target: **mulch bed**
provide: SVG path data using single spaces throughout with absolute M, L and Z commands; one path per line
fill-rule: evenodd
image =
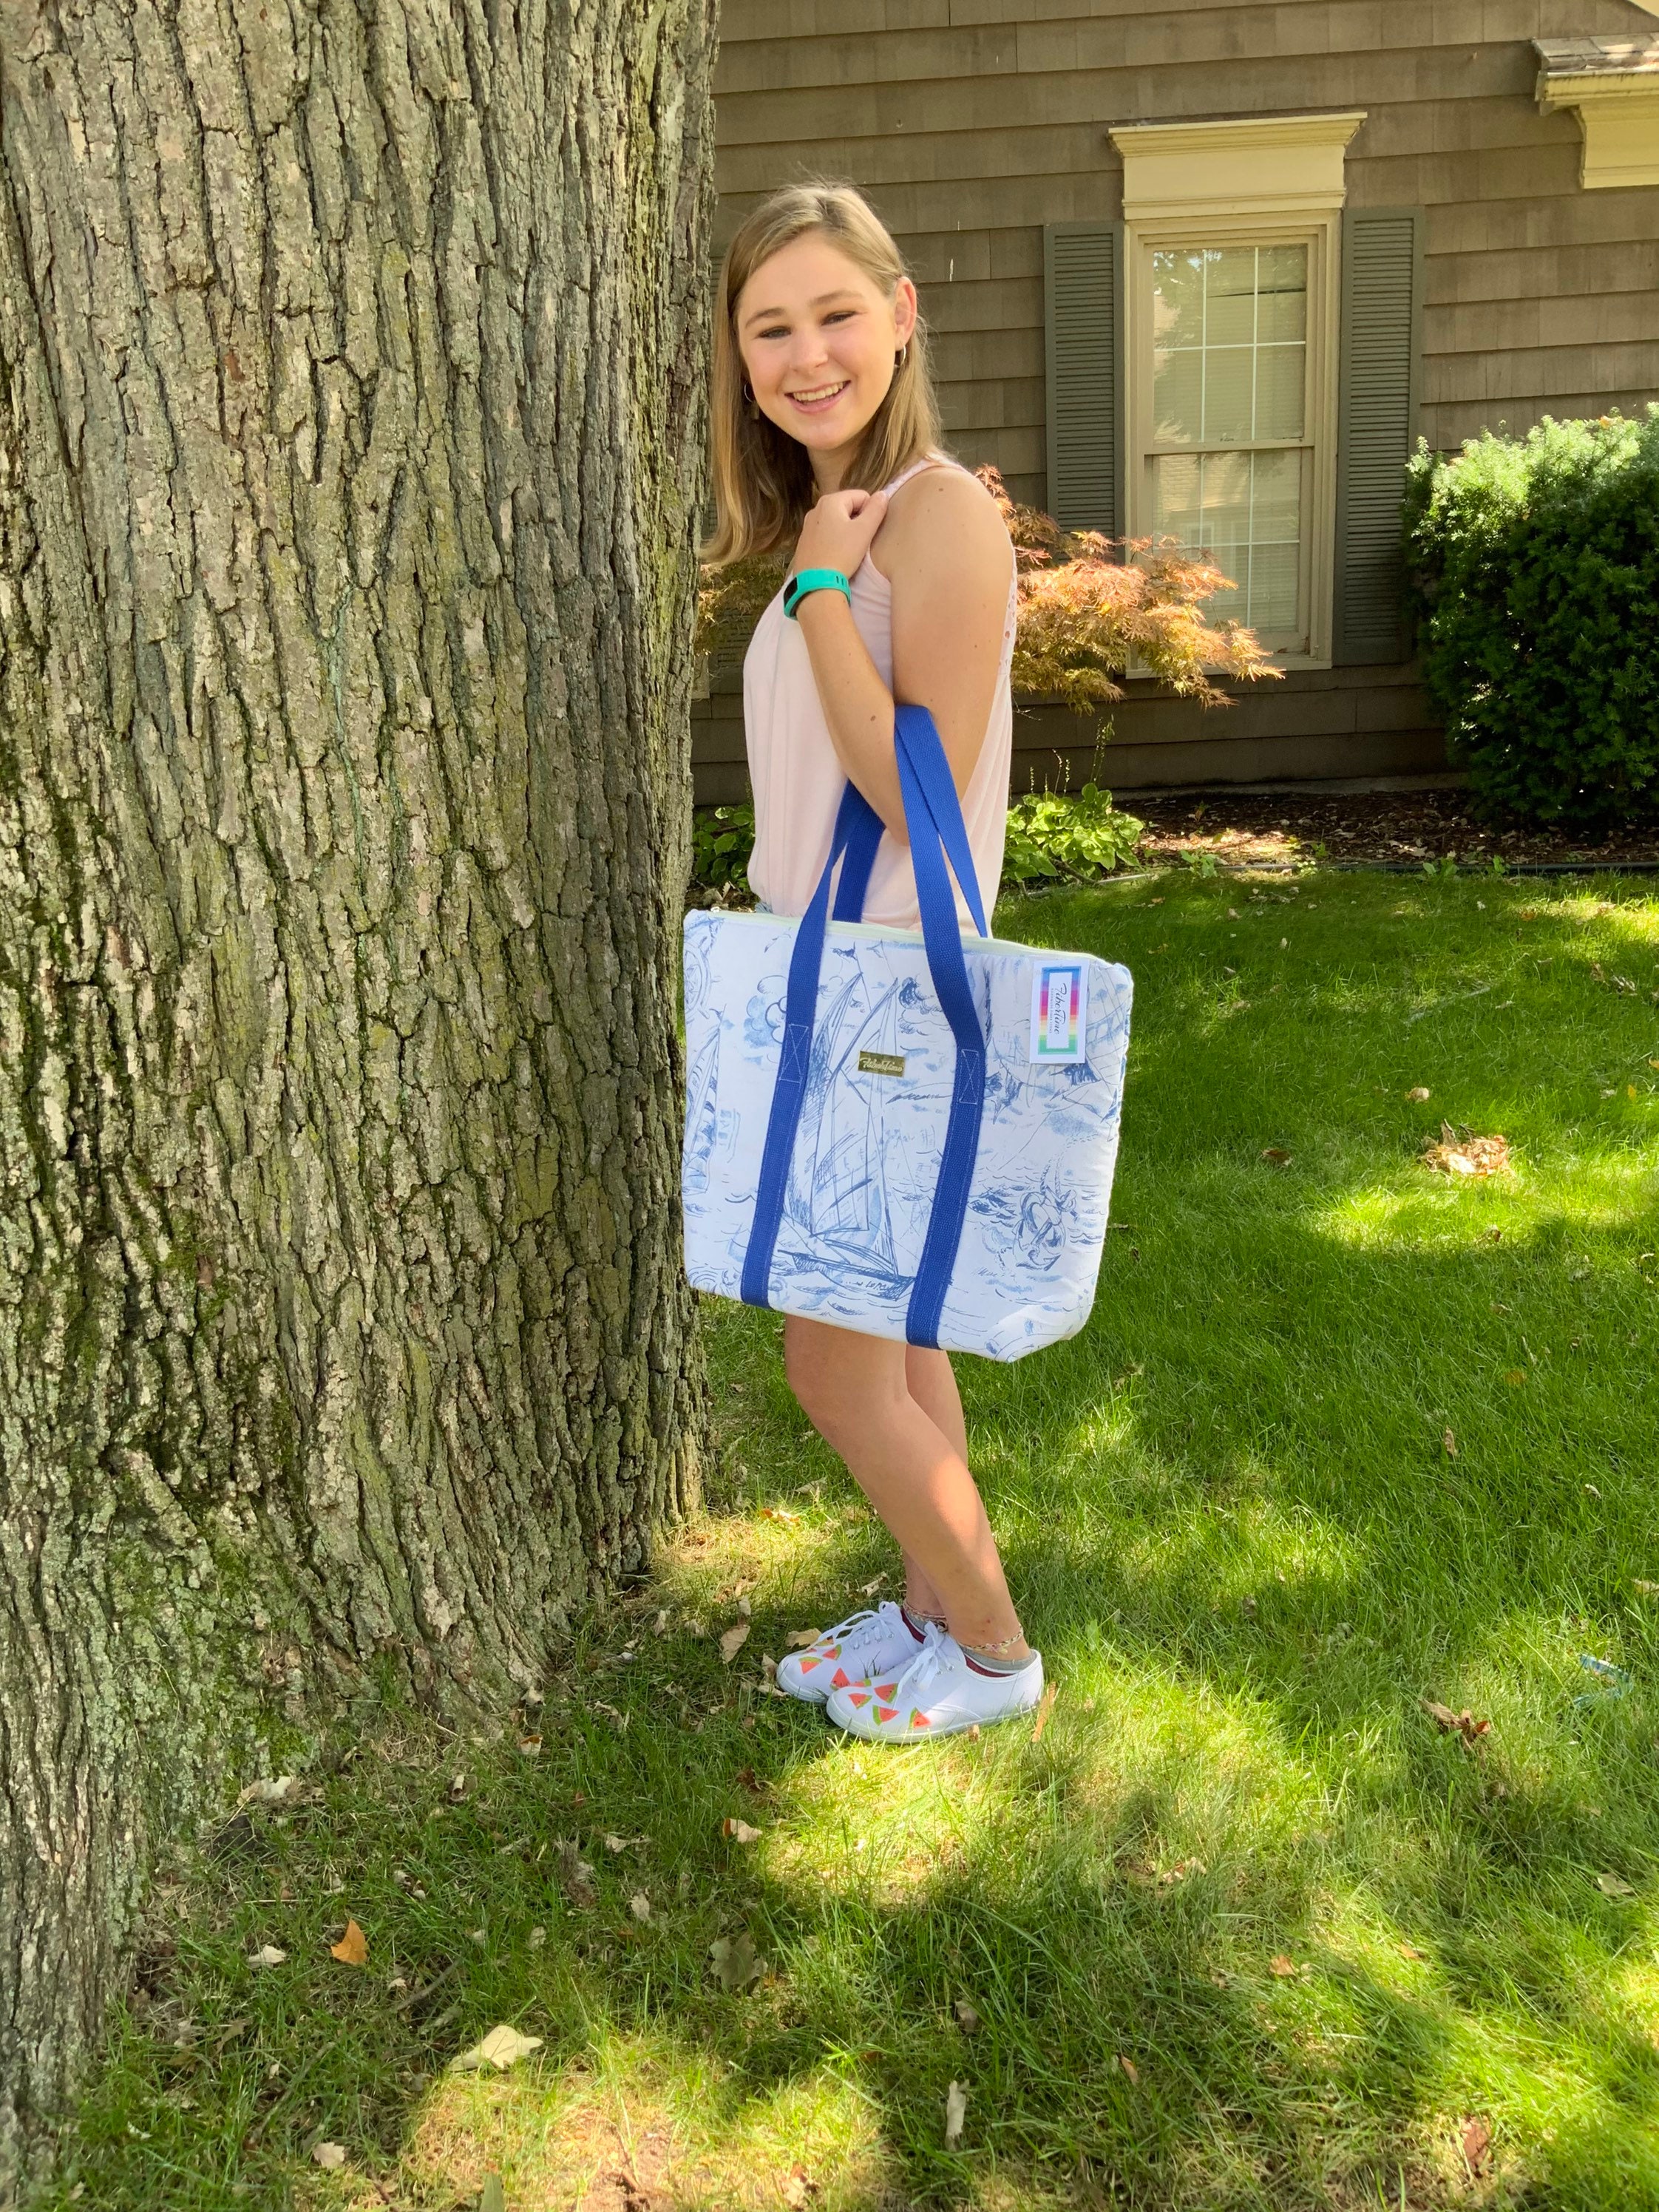
M 1323 844 L 1325 860 L 1415 869 L 1452 855 L 1462 864 L 1480 866 L 1499 857 L 1507 864 L 1659 867 L 1659 823 L 1596 833 L 1504 828 L 1477 822 L 1459 790 L 1431 789 L 1419 792 L 1326 794 L 1139 793 L 1121 800 L 1127 810 L 1147 823 L 1142 860 L 1155 866 L 1207 852 L 1219 866 L 1290 865 Z

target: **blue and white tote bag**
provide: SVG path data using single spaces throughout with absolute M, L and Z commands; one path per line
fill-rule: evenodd
M 850 782 L 842 798 L 828 864 L 804 916 L 693 911 L 683 931 L 688 1078 L 682 1181 L 686 1273 L 698 1289 L 882 1337 L 1010 1360 L 1079 1331 L 1089 1316 L 1097 1287 L 1117 1141 L 1133 989 L 1127 969 L 1087 955 L 1038 950 L 989 937 L 956 787 L 931 714 L 921 706 L 896 708 L 896 751 L 922 926 L 919 933 L 859 921 L 883 823 Z M 980 935 L 963 939 L 949 880 L 954 871 Z

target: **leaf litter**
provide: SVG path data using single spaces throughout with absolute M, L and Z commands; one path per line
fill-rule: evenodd
M 1510 1172 L 1513 1167 L 1507 1138 L 1500 1134 L 1478 1135 L 1466 1127 L 1455 1127 L 1443 1120 L 1440 1139 L 1428 1143 L 1419 1156 L 1422 1164 L 1435 1171 L 1454 1176 L 1483 1176 Z

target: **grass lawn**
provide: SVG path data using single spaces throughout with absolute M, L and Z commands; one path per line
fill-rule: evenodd
M 586 2206 L 592 2212 L 956 2207 L 1659 2207 L 1659 897 L 1644 884 L 1304 875 L 1297 884 L 1170 873 L 1086 895 L 1006 904 L 1003 933 L 1124 959 L 1137 991 L 1115 1212 L 1094 1317 L 1083 1336 L 1012 1367 L 959 1362 L 979 1472 L 1025 1620 L 1060 1692 L 1040 1741 L 1028 1722 L 902 1752 L 844 1742 L 811 1711 L 764 1694 L 761 1656 L 894 1585 L 886 1539 L 786 1392 L 773 1316 L 705 1308 L 725 1455 L 704 1516 L 663 1553 L 653 1584 L 586 1626 L 543 1705 L 487 1736 L 447 1737 L 415 1716 L 238 1830 L 162 1896 L 138 2002 L 68 2146 L 54 2208 Z M 1510 1143 L 1514 1171 L 1477 1180 L 1430 1172 L 1418 1156 L 1443 1119 Z M 497 2021 L 543 2041 L 508 2072 L 447 2070 Z M 708 1948 L 748 1937 L 765 1973 L 747 1994 L 719 1986 Z M 367 1936 L 366 1966 L 330 1957 L 349 1915 Z M 716 1641 L 748 1604 L 751 1633 L 728 1664 Z M 944 2140 L 951 2084 L 967 2091 L 959 2148 Z M 1423 1700 L 1471 1718 L 1443 1729 Z

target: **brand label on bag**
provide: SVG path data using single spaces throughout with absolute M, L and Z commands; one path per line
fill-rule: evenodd
M 859 1072 L 902 1077 L 905 1071 L 905 1056 L 861 1049 L 858 1057 Z
M 1085 1059 L 1087 1017 L 1087 975 L 1082 963 L 1038 963 L 1033 972 L 1030 1060 L 1034 1062 L 1080 1062 Z

